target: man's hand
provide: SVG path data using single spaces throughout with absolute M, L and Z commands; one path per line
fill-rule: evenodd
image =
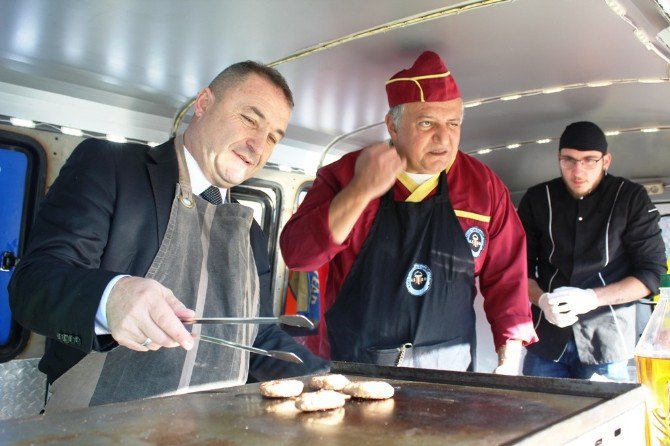
M 334 198 L 329 206 L 328 223 L 333 241 L 338 244 L 342 244 L 346 240 L 361 214 L 372 200 L 381 196 L 393 186 L 396 180 L 396 176 L 405 168 L 406 161 L 400 157 L 395 149 L 386 143 L 377 143 L 362 150 L 356 161 L 354 177 Z
M 395 149 L 386 142 L 380 142 L 364 148 L 356 161 L 354 177 L 351 181 L 361 194 L 366 197 L 368 201 L 372 200 L 381 196 L 393 186 L 396 180 L 397 175 L 405 168 L 406 164 L 405 160 L 401 158 Z
M 187 308 L 173 295 L 172 291 L 165 287 L 155 280 L 137 277 L 125 277 L 115 284 L 109 296 L 106 308 L 107 319 L 109 328 L 113 337 L 119 344 L 136 351 L 157 350 L 162 347 L 174 347 L 181 346 L 189 351 L 193 346 L 193 339 L 190 333 L 185 328 L 181 320 L 195 317 L 195 312 Z M 146 346 L 142 346 L 148 338 L 150 340 Z
M 578 315 L 587 313 L 595 309 L 599 306 L 598 296 L 593 289 L 584 289 L 573 287 L 560 287 L 552 292 L 549 299 L 552 305 L 556 306 L 562 314 Z
M 538 300 L 538 305 L 541 309 L 546 319 L 551 323 L 562 328 L 572 325 L 578 320 L 577 316 L 573 314 L 564 314 L 560 312 L 564 310 L 559 307 L 558 303 L 552 300 L 553 293 L 543 293 Z
M 518 340 L 508 340 L 505 345 L 501 346 L 497 351 L 499 361 L 497 366 L 493 371 L 494 374 L 510 375 L 520 375 L 521 371 L 522 341 Z

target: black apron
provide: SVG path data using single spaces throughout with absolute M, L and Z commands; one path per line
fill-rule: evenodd
M 332 360 L 462 371 L 471 369 L 475 351 L 475 317 L 473 303 L 476 292 L 474 281 L 474 258 L 448 197 L 446 174 L 441 172 L 438 193 L 433 197 L 417 203 L 393 201 L 393 187 L 382 197 L 379 209 L 369 234 L 341 289 L 333 306 L 326 314 Z

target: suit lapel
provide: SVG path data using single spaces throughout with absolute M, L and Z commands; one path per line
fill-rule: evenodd
M 175 188 L 178 181 L 178 168 L 174 144 L 174 138 L 149 150 L 149 160 L 147 164 L 148 171 L 154 196 L 159 239 L 159 245 L 166 231 L 175 192 Z

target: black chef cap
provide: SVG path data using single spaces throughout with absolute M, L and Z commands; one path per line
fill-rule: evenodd
M 560 138 L 559 145 L 559 150 L 563 148 L 568 148 L 583 151 L 589 151 L 594 150 L 599 151 L 604 154 L 607 153 L 608 144 L 604 133 L 596 124 L 586 121 L 572 123 L 566 127 Z

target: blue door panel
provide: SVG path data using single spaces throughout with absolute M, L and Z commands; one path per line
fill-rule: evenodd
M 30 339 L 30 331 L 19 324 L 12 316 L 9 302 L 7 286 L 18 262 L 25 249 L 26 240 L 45 190 L 46 168 L 46 153 L 43 146 L 38 141 L 27 135 L 12 131 L 0 130 L 0 301 L 0 363 L 12 360 L 24 350 Z
M 25 153 L 13 150 L 6 147 L 0 146 L 0 194 L 0 239 L 0 254 L 11 252 L 13 256 L 18 257 L 22 221 L 25 198 L 28 163 L 28 158 Z M 7 287 L 13 268 L 0 271 L 0 346 L 7 344 L 12 324 L 11 312 L 9 307 Z

